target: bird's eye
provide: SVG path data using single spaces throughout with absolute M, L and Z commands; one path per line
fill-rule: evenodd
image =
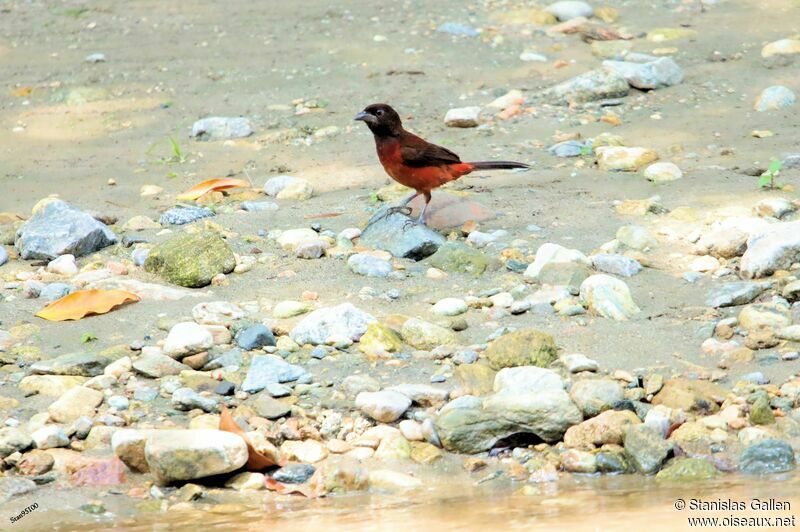
M 376 115 L 378 116 L 382 116 L 384 113 L 384 111 L 380 109 L 376 111 Z

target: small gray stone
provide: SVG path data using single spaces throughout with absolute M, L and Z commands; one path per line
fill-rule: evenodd
M 315 471 L 315 467 L 310 464 L 287 464 L 272 474 L 273 479 L 279 482 L 291 484 L 300 484 L 305 482 L 311 478 Z
M 571 374 L 585 371 L 596 372 L 599 368 L 598 363 L 582 354 L 570 354 L 561 356 L 560 360 Z
M 250 212 L 255 212 L 276 211 L 279 207 L 276 203 L 267 201 L 245 201 L 240 204 L 240 209 Z
M 437 27 L 436 31 L 440 33 L 444 33 L 452 35 L 473 37 L 479 35 L 479 32 L 471 26 L 453 22 L 446 22 L 441 24 Z
M 158 353 L 148 353 L 133 361 L 132 366 L 135 371 L 150 378 L 160 378 L 169 375 L 178 375 L 181 371 L 191 369 L 190 367 L 179 362 L 168 356 Z
M 270 383 L 280 383 L 296 381 L 307 372 L 301 367 L 289 364 L 279 357 L 272 355 L 257 355 L 252 358 L 251 364 L 246 377 L 241 387 L 242 390 L 249 393 L 255 393 L 262 390 Z
M 204 397 L 190 388 L 184 388 L 176 389 L 172 396 L 172 404 L 176 409 L 188 411 L 197 408 L 201 409 L 206 412 L 218 412 L 218 402 L 215 398 L 209 397 Z
M 705 305 L 717 308 L 743 305 L 751 302 L 763 292 L 766 287 L 763 283 L 747 282 L 736 282 L 726 284 L 711 291 L 707 297 Z
M 215 215 L 211 209 L 205 207 L 187 206 L 177 206 L 163 213 L 159 219 L 159 223 L 163 225 L 182 225 L 189 224 L 201 219 L 211 217 Z
M 197 121 L 193 124 L 192 131 L 192 136 L 198 140 L 207 141 L 223 140 L 247 137 L 254 133 L 249 119 L 242 117 L 208 117 Z
M 583 379 L 573 383 L 570 393 L 570 397 L 587 417 L 593 417 L 606 410 L 612 409 L 615 404 L 624 399 L 623 389 L 621 385 L 618 381 L 607 378 L 599 379 Z
M 4 265 L 9 261 L 9 257 L 8 253 L 5 248 L 1 245 L 0 246 L 0 266 Z
M 18 451 L 23 451 L 33 445 L 33 441 L 29 435 L 19 429 L 12 427 L 0 428 L 0 458 L 4 458 Z
M 54 301 L 63 297 L 75 291 L 75 287 L 65 283 L 50 283 L 41 289 L 41 290 L 38 296 L 47 301 Z
M 291 395 L 291 388 L 282 384 L 275 382 L 267 384 L 267 385 L 264 389 L 269 395 L 275 398 L 285 397 Z
M 777 110 L 792 106 L 796 103 L 796 96 L 792 90 L 784 86 L 776 85 L 764 89 L 758 97 L 754 106 L 756 111 L 761 112 L 773 110 Z
M 232 349 L 218 356 L 217 356 L 208 362 L 202 369 L 205 371 L 231 366 L 241 367 L 244 362 L 242 351 L 239 349 Z
M 107 402 L 109 405 L 111 407 L 118 411 L 127 410 L 129 406 L 129 402 L 127 398 L 119 395 L 115 395 L 108 398 Z
M 637 274 L 643 270 L 643 266 L 636 260 L 620 254 L 598 254 L 590 257 L 593 267 L 599 271 L 625 277 L 631 277 Z
M 258 324 L 246 328 L 236 335 L 236 341 L 239 347 L 247 351 L 257 349 L 266 346 L 272 346 L 276 345 L 276 341 L 271 330 L 263 324 Z
M 581 156 L 584 152 L 585 144 L 576 140 L 570 140 L 558 143 L 548 148 L 548 151 L 558 157 L 567 158 Z
M 291 406 L 276 399 L 267 394 L 259 393 L 256 397 L 253 406 L 254 410 L 261 416 L 268 419 L 277 419 L 285 416 L 291 412 Z
M 348 262 L 348 266 L 354 273 L 365 276 L 372 277 L 385 277 L 391 273 L 393 269 L 391 264 L 387 261 L 371 255 L 363 253 L 359 253 L 349 257 Z
M 48 449 L 68 446 L 70 441 L 67 435 L 61 427 L 53 425 L 45 425 L 45 426 L 35 431 L 31 436 L 37 449 Z
M 668 57 L 662 57 L 650 62 L 640 63 L 625 61 L 619 61 L 607 60 L 603 61 L 603 67 L 625 78 L 631 86 L 640 89 L 657 89 L 679 84 L 683 79 L 683 71 L 674 60 Z
M 34 491 L 37 487 L 37 484 L 33 481 L 26 478 L 7 476 L 9 477 L 0 477 L 0 503 L 4 503 L 17 496 Z

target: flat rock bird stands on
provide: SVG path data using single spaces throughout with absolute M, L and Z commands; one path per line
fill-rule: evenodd
M 387 104 L 371 104 L 356 116 L 355 120 L 364 121 L 374 135 L 378 157 L 385 170 L 391 178 L 415 191 L 398 206 L 390 209 L 389 213 L 397 212 L 410 213 L 409 203 L 417 196 L 423 194 L 426 202 L 416 223 L 425 223 L 425 213 L 431 198 L 432 190 L 472 172 L 478 170 L 515 169 L 529 169 L 529 165 L 517 162 L 505 161 L 462 162 L 457 154 L 445 148 L 428 142 L 404 129 L 399 114 Z

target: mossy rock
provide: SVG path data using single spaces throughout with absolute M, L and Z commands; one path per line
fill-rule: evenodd
M 671 461 L 660 471 L 656 474 L 656 479 L 660 481 L 683 481 L 702 480 L 716 477 L 721 473 L 709 462 L 700 458 L 679 458 Z
M 465 244 L 457 242 L 445 242 L 430 258 L 430 265 L 448 272 L 470 273 L 476 276 L 480 275 L 488 269 L 496 267 L 498 261 L 494 260 L 482 252 Z
M 557 347 L 552 336 L 546 333 L 533 329 L 521 329 L 502 336 L 490 344 L 486 352 L 486 358 L 493 369 L 498 370 L 508 367 L 527 366 L 531 365 L 545 368 L 557 359 Z
M 152 249 L 145 262 L 145 270 L 159 275 L 171 283 L 184 287 L 197 288 L 209 285 L 213 277 L 221 273 L 229 273 L 235 268 L 235 256 L 227 244 L 218 234 L 207 231 L 202 231 L 194 234 L 181 234 L 169 239 Z

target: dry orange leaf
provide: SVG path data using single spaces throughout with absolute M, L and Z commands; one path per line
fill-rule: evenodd
M 11 91 L 12 96 L 19 97 L 26 97 L 30 95 L 33 91 L 33 87 L 24 86 L 22 87 L 13 88 Z
M 51 321 L 59 321 L 78 320 L 88 315 L 104 314 L 127 302 L 140 302 L 140 297 L 134 293 L 122 290 L 79 290 L 50 303 L 37 313 L 36 316 Z
M 248 451 L 248 459 L 246 463 L 246 469 L 254 471 L 259 471 L 272 466 L 279 465 L 273 459 L 258 452 L 247 437 L 245 433 L 234 420 L 230 412 L 227 407 L 223 404 L 220 416 L 219 430 L 224 431 L 231 432 L 239 436 L 245 441 Z
M 233 188 L 250 186 L 249 182 L 241 179 L 227 178 L 216 178 L 204 181 L 192 187 L 182 194 L 176 197 L 179 200 L 194 200 L 211 191 L 218 191 Z
M 303 485 L 287 485 L 277 481 L 269 477 L 265 477 L 265 486 L 267 490 L 274 491 L 280 494 L 288 495 L 295 494 L 303 495 L 308 498 L 317 498 L 319 495 L 315 493 L 310 487 Z

